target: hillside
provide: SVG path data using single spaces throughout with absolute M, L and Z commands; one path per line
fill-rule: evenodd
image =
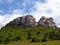
M 60 45 L 60 41 L 58 40 L 54 40 L 56 41 L 52 41 L 42 42 L 31 42 L 33 43 L 26 41 L 21 41 L 13 42 L 6 45 Z
M 0 30 L 0 44 L 7 44 L 7 43 L 11 43 L 15 41 L 21 40 L 20 41 L 26 41 L 27 40 L 27 41 L 32 43 L 32 42 L 46 42 L 46 41 L 54 41 L 54 40 L 60 40 L 60 28 L 53 29 L 54 26 L 52 27 L 48 25 L 49 23 L 47 23 L 48 26 L 45 26 L 45 25 L 40 25 L 40 22 L 39 25 L 38 25 L 37 26 L 35 25 L 36 23 L 35 20 L 33 19 L 34 21 L 31 20 L 30 16 L 29 19 L 28 18 L 25 18 L 26 20 L 25 20 L 26 22 L 25 22 L 23 20 L 22 21 L 20 21 L 21 18 L 18 18 L 19 20 L 16 19 L 7 24 L 6 26 L 1 28 L 1 30 Z M 24 25 L 24 24 L 26 24 Z M 33 18 L 33 17 L 32 18 Z M 23 19 L 23 18 L 22 18 Z M 30 21 L 29 20 L 30 20 Z M 22 23 L 21 23 L 22 22 Z M 24 22 L 24 23 L 23 22 Z M 43 23 L 43 22 L 42 22 Z M 35 24 L 34 23 L 35 23 Z M 45 23 L 44 24 L 45 24 Z M 53 24 L 53 23 L 52 23 Z M 55 24 L 55 23 L 54 23 Z M 33 25 L 32 24 L 33 24 Z
M 60 30 L 54 31 L 53 29 L 49 28 L 45 28 L 44 26 L 32 27 L 25 28 L 14 26 L 7 26 L 5 27 L 0 30 L 0 43 L 6 44 L 9 43 L 20 40 L 21 41 L 28 40 L 26 41 L 33 42 L 43 42 L 55 40 L 60 40 Z

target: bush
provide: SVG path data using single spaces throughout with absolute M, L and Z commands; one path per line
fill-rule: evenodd
M 2 39 L 0 39 L 0 43 L 2 43 Z
M 31 39 L 31 35 L 29 30 L 28 32 L 27 37 L 27 39 Z
M 13 40 L 14 41 L 16 41 L 21 40 L 20 36 L 16 36 Z
M 59 32 L 53 33 L 55 32 L 50 32 L 52 33 L 48 33 L 50 34 L 48 35 L 51 40 L 60 40 L 60 33 Z
M 47 41 L 44 37 L 42 40 L 42 42 L 46 42 Z
M 37 35 L 41 33 L 39 32 L 37 32 Z
M 31 36 L 28 36 L 27 39 L 31 39 Z
M 38 42 L 41 41 L 37 38 L 33 38 L 31 42 Z
M 10 38 L 9 37 L 6 37 L 5 41 L 4 39 L 4 43 L 6 43 L 6 44 L 10 42 Z

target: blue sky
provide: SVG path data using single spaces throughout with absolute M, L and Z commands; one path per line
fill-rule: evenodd
M 23 11 L 24 13 L 29 13 L 30 12 L 30 8 L 32 8 L 34 4 L 34 3 L 32 3 L 32 2 L 35 2 L 35 0 L 33 1 L 31 0 L 28 3 L 26 0 L 11 0 L 11 1 L 10 0 L 0 0 L 1 4 L 0 4 L 0 9 L 2 12 L 0 12 L 0 14 L 5 15 L 5 14 L 12 14 L 13 10 L 15 10 L 15 9 L 24 9 L 24 11 Z M 26 3 L 25 7 L 24 7 L 23 3 Z M 10 1 L 10 2 L 9 2 Z M 31 2 L 31 3 L 30 2 Z
M 59 21 L 60 15 L 60 0 L 0 0 L 0 27 L 4 26 L 5 25 L 12 20 L 20 16 L 21 16 L 25 15 L 30 14 L 36 18 L 36 22 L 37 21 L 41 18 L 40 17 L 44 16 L 47 17 L 53 17 L 54 19 L 54 20 L 59 27 L 60 25 L 60 19 Z
M 1 4 L 0 2 L 0 14 L 4 15 L 7 14 L 12 14 L 12 12 L 16 9 L 24 9 L 23 12 L 24 13 L 30 13 L 31 12 L 30 8 L 32 8 L 34 6 L 35 2 L 39 1 L 41 3 L 45 3 L 47 1 L 45 0 L 0 0 Z M 24 5 L 25 2 L 25 7 Z

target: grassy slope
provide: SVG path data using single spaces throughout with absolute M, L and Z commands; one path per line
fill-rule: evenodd
M 60 45 L 60 41 L 52 41 L 44 42 L 40 42 L 36 43 L 38 42 L 32 43 L 25 41 L 21 42 L 19 41 L 17 42 L 16 42 L 8 44 L 6 45 Z
M 7 44 L 0 44 L 3 45 L 60 45 L 60 40 L 54 40 L 56 41 L 52 41 L 42 42 L 34 42 L 22 41 L 16 41 L 18 42 L 15 41 L 11 43 Z
M 31 43 L 29 42 L 30 40 L 27 40 L 27 38 L 28 36 L 27 35 L 28 35 L 28 31 L 30 31 L 30 34 L 32 38 L 31 39 L 35 38 L 39 40 L 42 40 L 43 37 L 44 37 L 44 34 L 48 34 L 48 33 L 51 33 L 53 30 L 51 28 L 46 28 L 44 26 L 37 26 L 37 27 L 27 27 L 27 28 L 18 27 L 18 26 L 6 26 L 6 27 L 2 28 L 2 30 L 0 30 L 0 38 L 2 40 L 3 44 L 0 44 L 0 45 L 5 45 L 4 42 L 6 42 L 10 40 L 11 43 L 8 44 L 7 45 L 20 45 L 21 44 L 21 45 L 40 45 L 41 44 L 41 45 L 60 45 L 60 41 L 50 41 L 50 39 L 49 38 L 46 38 L 48 40 L 47 42 L 35 42 L 35 43 Z M 18 35 L 21 39 L 20 41 L 16 41 L 16 38 Z M 40 32 L 38 35 L 37 32 Z M 18 38 L 17 40 L 19 40 Z M 23 40 L 22 42 L 21 40 Z M 9 40 L 6 39 L 9 39 Z M 12 41 L 14 41 L 12 42 Z M 60 35 L 60 34 L 59 35 Z M 47 37 L 48 37 L 48 36 Z M 25 41 L 24 41 L 25 40 Z M 27 40 L 27 41 L 26 41 Z M 16 41 L 16 42 L 15 41 Z

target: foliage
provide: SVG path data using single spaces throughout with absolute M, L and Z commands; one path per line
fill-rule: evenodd
M 37 42 L 41 41 L 44 42 L 50 40 L 60 40 L 60 28 L 57 29 L 59 30 L 54 30 L 50 28 L 46 28 L 43 26 L 39 26 L 35 27 L 37 26 L 33 27 L 23 27 L 15 25 L 15 26 L 8 25 L 4 27 L 0 30 L 0 43 L 8 43 L 13 41 L 24 40 L 28 40 L 29 41 L 30 40 L 32 42 Z

